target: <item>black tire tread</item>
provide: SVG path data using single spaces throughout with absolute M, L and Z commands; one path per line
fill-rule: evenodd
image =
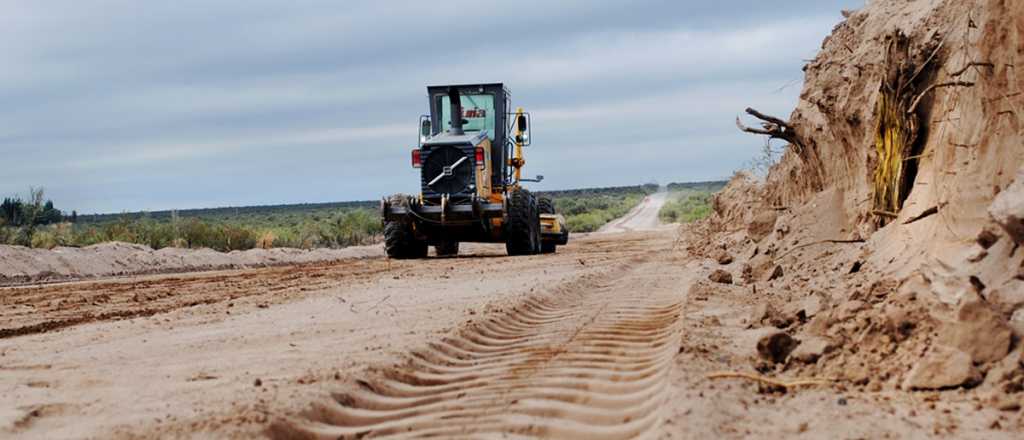
M 447 241 L 438 244 L 434 246 L 435 248 L 436 255 L 440 257 L 457 256 L 459 251 L 459 241 Z
M 531 255 L 539 252 L 539 213 L 536 200 L 527 190 L 519 188 L 509 193 L 508 198 L 507 222 L 504 226 L 507 253 L 511 256 L 526 255 Z
M 385 243 L 385 250 L 389 258 L 400 259 L 410 259 L 423 258 L 427 256 L 428 247 L 426 242 L 418 240 L 414 236 L 411 224 L 401 221 L 391 221 L 385 223 L 384 231 Z
M 538 200 L 538 209 L 541 214 L 555 214 L 555 209 L 553 201 L 547 197 L 540 197 Z

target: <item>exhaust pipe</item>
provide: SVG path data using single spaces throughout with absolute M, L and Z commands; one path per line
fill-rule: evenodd
M 451 106 L 451 127 L 449 132 L 454 135 L 464 135 L 463 126 L 464 121 L 460 95 L 458 89 L 454 87 L 450 87 L 448 90 L 448 94 Z

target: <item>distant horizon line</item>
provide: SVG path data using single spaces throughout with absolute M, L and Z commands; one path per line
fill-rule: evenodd
M 378 203 L 378 199 L 367 199 L 365 200 L 355 200 L 304 202 L 291 202 L 249 205 L 201 207 L 193 208 L 146 210 L 90 213 L 77 213 L 77 218 L 149 214 L 161 214 L 175 212 L 185 212 L 242 209 L 285 207 L 303 206 L 320 207 L 331 205 L 357 205 Z M 653 182 L 642 183 L 633 185 L 596 186 L 577 188 L 568 188 L 537 191 L 535 193 L 553 193 L 594 189 L 605 189 L 624 188 L 654 184 L 663 187 L 673 184 L 688 184 L 692 185 L 707 184 L 728 183 L 729 178 L 713 180 L 672 182 L 661 184 Z

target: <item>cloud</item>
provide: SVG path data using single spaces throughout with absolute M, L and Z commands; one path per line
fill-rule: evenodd
M 0 156 L 20 164 L 0 178 L 0 193 L 22 191 L 30 185 L 45 185 L 60 206 L 85 212 L 317 200 L 370 199 L 394 191 L 415 191 L 415 170 L 406 169 L 418 114 L 426 112 L 426 84 L 504 81 L 512 88 L 514 102 L 533 112 L 536 143 L 529 162 L 549 176 L 543 188 L 633 183 L 650 178 L 681 180 L 713 175 L 725 176 L 749 157 L 762 141 L 736 133 L 732 118 L 746 105 L 783 115 L 796 103 L 798 88 L 777 89 L 800 79 L 802 60 L 813 57 L 822 38 L 840 18 L 839 8 L 860 6 L 861 0 L 795 0 L 782 5 L 750 0 L 724 3 L 647 0 L 632 2 L 538 1 L 368 2 L 238 0 L 165 2 L 116 0 L 82 2 L 66 0 L 46 3 L 16 2 L 0 18 L 5 66 L 0 73 Z M 634 152 L 610 173 L 606 163 L 624 148 Z M 268 173 L 273 173 L 274 188 L 264 188 Z M 596 160 L 577 160 L 582 153 Z

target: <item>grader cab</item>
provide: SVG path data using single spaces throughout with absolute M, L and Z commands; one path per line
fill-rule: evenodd
M 412 166 L 421 170 L 420 192 L 419 196 L 395 195 L 383 199 L 380 205 L 384 223 L 386 253 L 392 258 L 422 258 L 427 256 L 429 246 L 434 246 L 438 256 L 455 256 L 461 242 L 505 243 L 508 255 L 526 255 L 555 252 L 557 246 L 567 244 L 569 234 L 562 216 L 556 214 L 551 199 L 537 197 L 521 185 L 525 182 L 538 182 L 544 178 L 522 179 L 522 170 L 526 162 L 522 148 L 530 144 L 530 116 L 520 108 L 512 111 L 509 90 L 500 84 L 431 86 L 427 88 L 430 114 L 421 117 L 419 144 L 411 153 Z

